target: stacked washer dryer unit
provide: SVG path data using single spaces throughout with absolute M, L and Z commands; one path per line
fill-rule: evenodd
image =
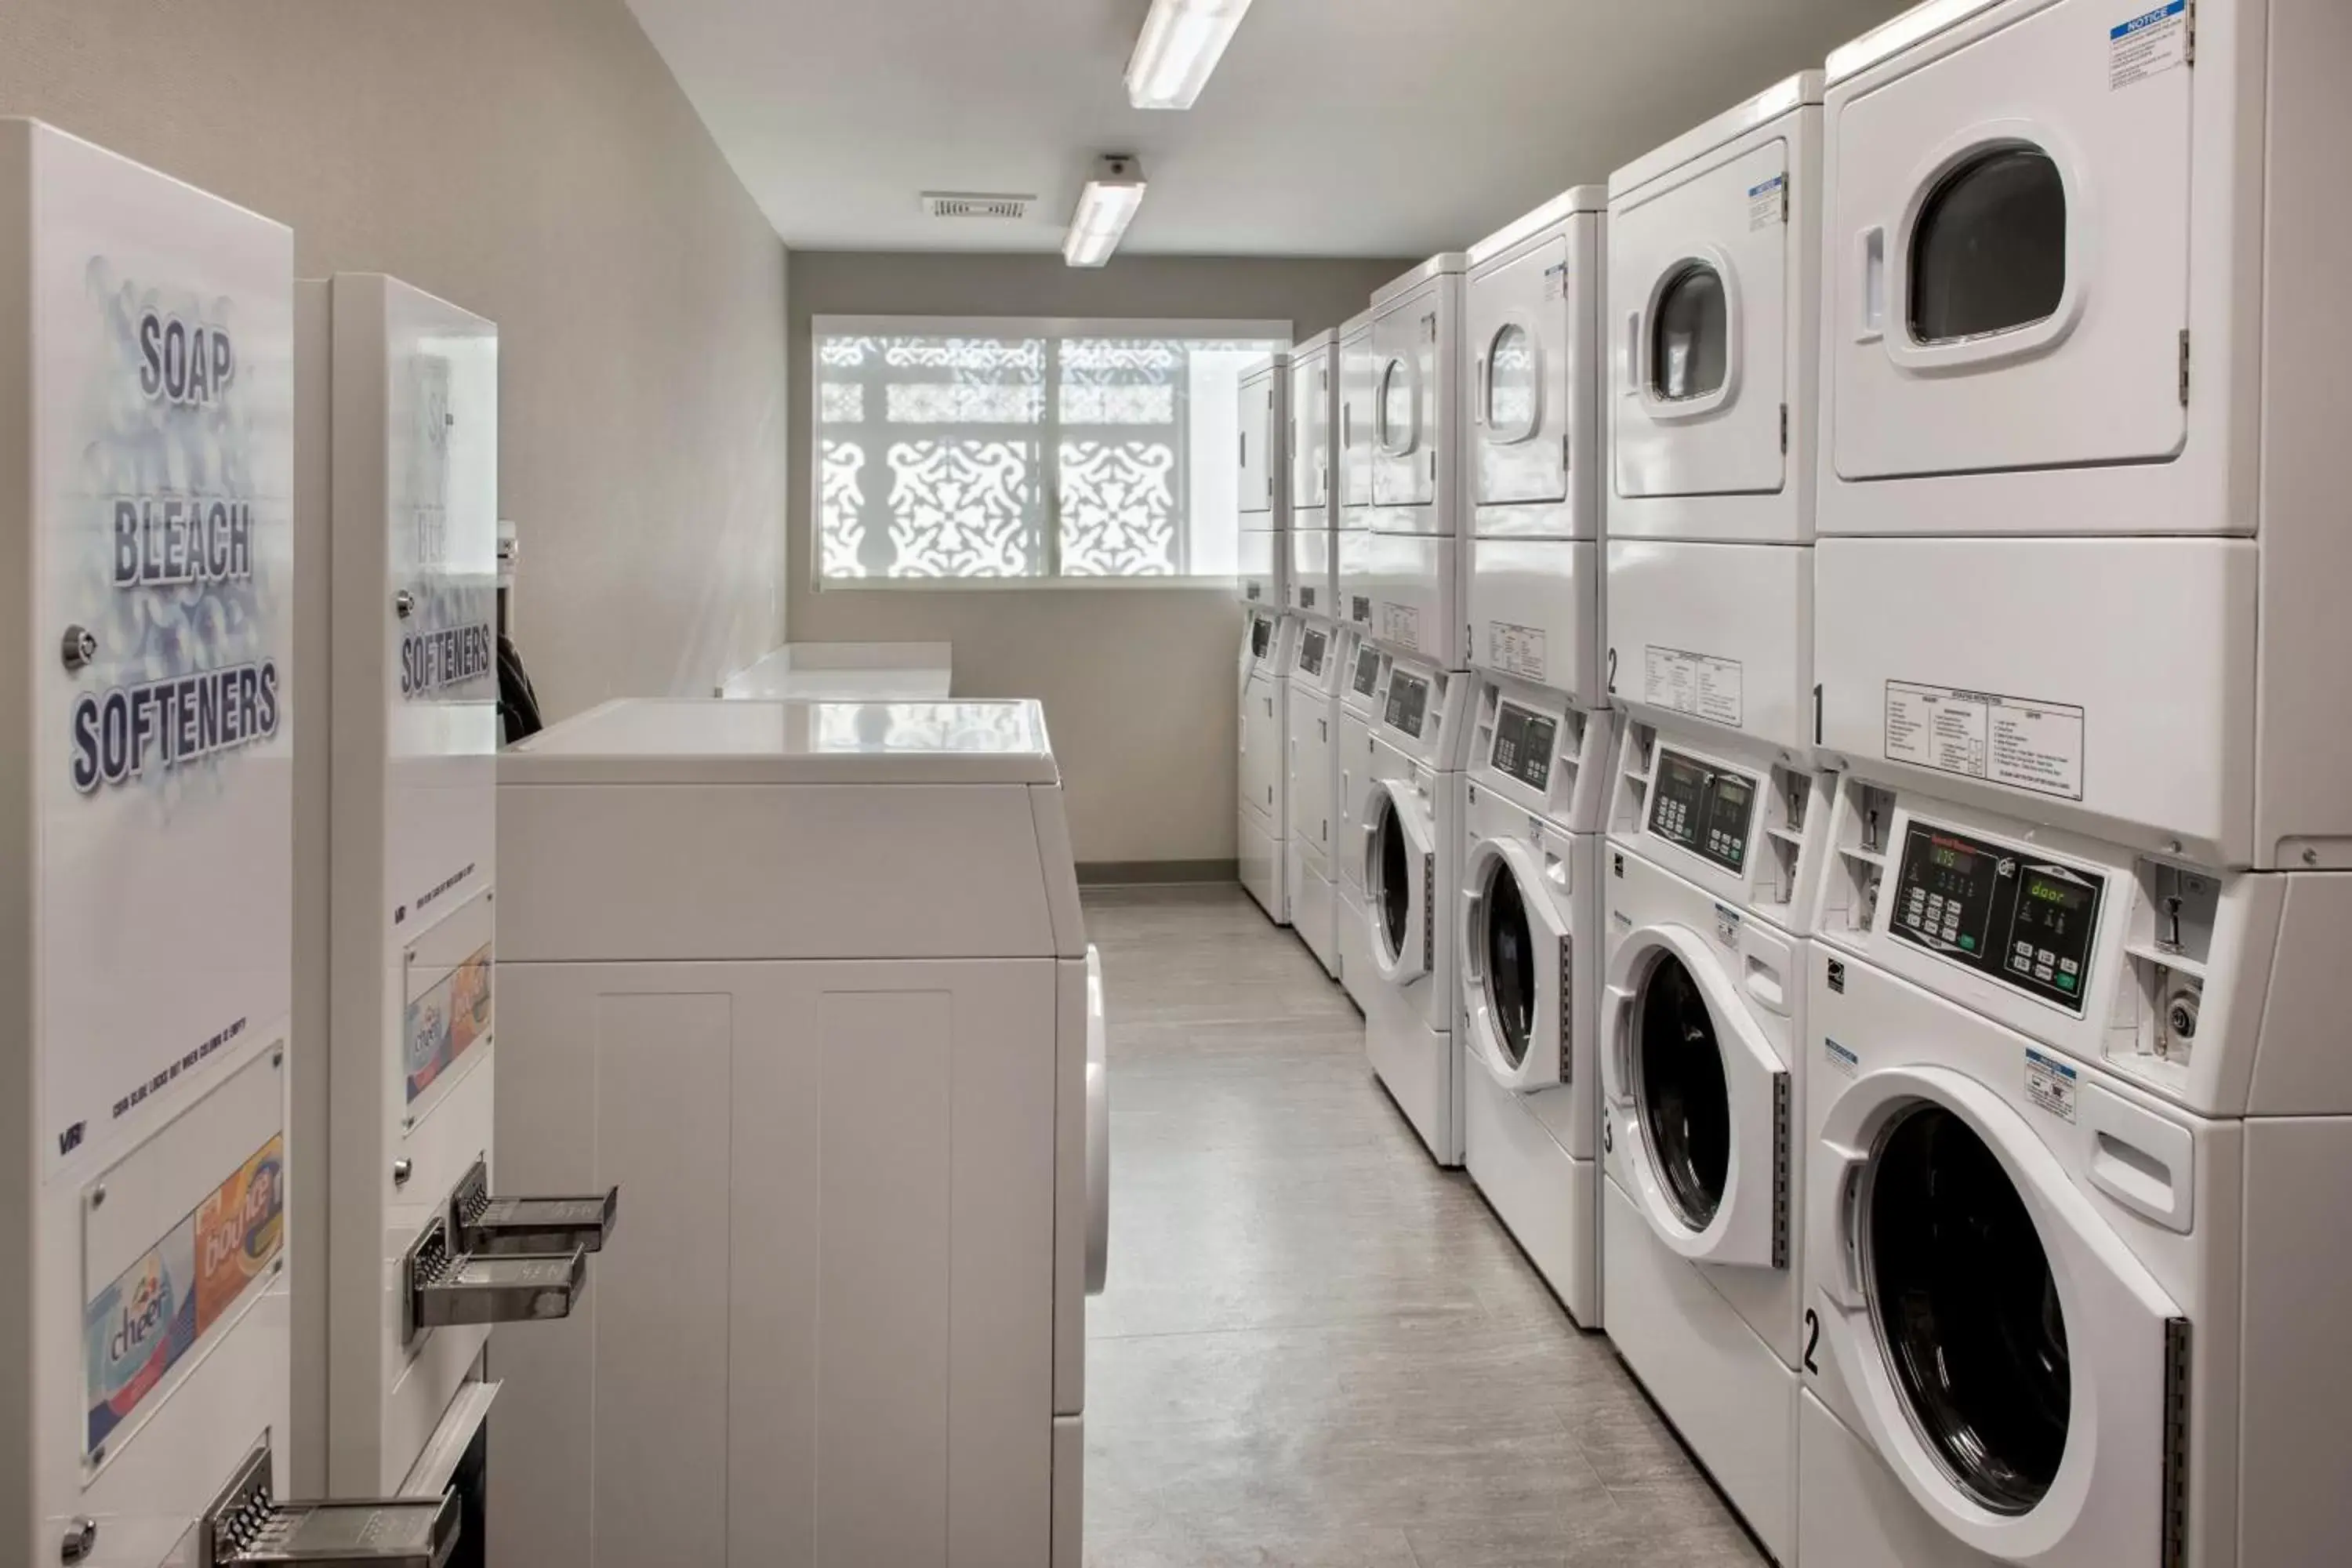
M 1379 646 L 1369 635 L 1371 598 L 1360 573 L 1371 501 L 1373 361 L 1370 314 L 1368 310 L 1340 327 L 1337 349 L 1339 382 L 1335 450 L 1336 524 L 1332 540 L 1339 620 L 1339 709 L 1335 733 L 1337 813 L 1333 862 L 1340 982 L 1360 1011 L 1379 977 L 1371 960 L 1371 932 L 1365 916 L 1364 810 L 1370 793 L 1374 746 L 1371 732 L 1381 712 L 1384 670 Z
M 1917 9 L 1834 58 L 1829 96 L 1818 652 L 1825 744 L 1845 759 L 1811 979 L 1807 1390 L 1801 1425 L 1803 1555 L 1826 1568 L 2316 1564 L 2352 1558 L 2352 1371 L 2340 1344 L 2352 1260 L 2337 1238 L 2352 1190 L 2352 1058 L 2342 1047 L 2343 957 L 2352 938 L 2352 710 L 2340 433 L 2326 411 L 2352 331 L 2337 273 L 2352 233 L 2340 204 L 2277 198 L 2327 184 L 2352 134 L 2352 15 L 2336 0 L 2203 0 L 2198 6 L 1988 0 Z
M 1238 870 L 1243 885 L 1277 924 L 1290 923 L 1286 878 L 1287 679 L 1297 639 L 1297 622 L 1286 613 L 1290 573 L 1288 526 L 1290 499 L 1285 455 L 1288 396 L 1288 355 L 1276 354 L 1244 370 L 1239 383 L 1240 428 L 1237 455 L 1238 592 L 1245 609 L 1239 661 Z
M 1453 978 L 1460 921 L 1460 773 L 1465 756 L 1469 696 L 1459 525 L 1463 512 L 1458 429 L 1463 416 L 1461 329 L 1466 258 L 1439 256 L 1376 294 L 1372 302 L 1372 503 L 1364 531 L 1342 542 L 1357 563 L 1342 591 L 1370 601 L 1363 634 L 1383 660 L 1381 700 L 1369 750 L 1361 830 L 1369 955 L 1377 978 L 1366 999 L 1368 1056 L 1382 1081 L 1440 1164 L 1459 1165 L 1462 1147 L 1462 1061 L 1454 1026 L 1459 1002 Z
M 1807 929 L 1822 866 L 1831 794 L 1814 753 L 1811 609 L 1821 78 L 1787 81 L 1620 172 L 1610 183 L 1608 315 L 1612 364 L 1613 469 L 1607 518 L 1607 638 L 1614 700 L 1627 711 L 1603 882 L 1608 948 L 1602 1004 L 1604 1315 L 1620 1351 L 1770 1552 L 1785 1563 L 1795 1553 L 1795 1437 L 1801 1316 L 1791 1122 L 1800 1104 Z
M 1339 630 L 1334 618 L 1337 597 L 1334 473 L 1339 372 L 1338 332 L 1325 332 L 1293 349 L 1289 372 L 1287 462 L 1290 510 L 1288 606 L 1297 624 L 1289 668 L 1286 804 L 1286 855 L 1285 879 L 1294 929 L 1328 973 L 1339 974 L 1338 914 L 1332 852 L 1339 838 L 1337 735 L 1341 670 Z
M 1579 187 L 1472 249 L 1465 300 L 1471 402 L 1465 464 L 1470 508 L 1467 635 L 1475 688 L 1464 797 L 1461 971 L 1465 1166 L 1579 1323 L 1600 1326 L 1599 1082 L 1594 1047 L 1601 962 L 1600 868 L 1615 731 L 1603 679 L 1600 376 L 1604 188 Z

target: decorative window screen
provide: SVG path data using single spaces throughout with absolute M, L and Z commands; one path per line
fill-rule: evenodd
M 1087 580 L 1231 576 L 1236 566 L 1238 379 L 1242 370 L 1288 342 L 1285 323 L 1059 322 L 819 320 L 814 323 L 818 563 L 824 583 L 971 579 Z

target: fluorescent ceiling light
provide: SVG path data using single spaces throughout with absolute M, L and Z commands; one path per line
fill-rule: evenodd
M 1194 105 L 1247 11 L 1252 0 L 1154 0 L 1126 72 L 1131 104 L 1138 109 L 1188 110 Z
M 1085 186 L 1063 247 L 1067 265 L 1077 268 L 1099 268 L 1108 261 L 1139 208 L 1147 185 L 1140 164 L 1132 157 L 1112 156 L 1102 159 L 1100 173 Z

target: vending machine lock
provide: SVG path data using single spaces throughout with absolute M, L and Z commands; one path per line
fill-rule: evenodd
M 271 1447 L 266 1437 L 249 1455 L 199 1522 L 195 1568 L 446 1568 L 457 1542 L 460 1525 L 459 1500 L 448 1492 L 437 1497 L 280 1503 L 271 1496 Z

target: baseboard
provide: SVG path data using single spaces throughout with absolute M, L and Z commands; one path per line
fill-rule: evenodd
M 1156 886 L 1214 883 L 1231 884 L 1239 880 L 1236 859 L 1079 863 L 1076 868 L 1078 883 L 1084 887 Z

